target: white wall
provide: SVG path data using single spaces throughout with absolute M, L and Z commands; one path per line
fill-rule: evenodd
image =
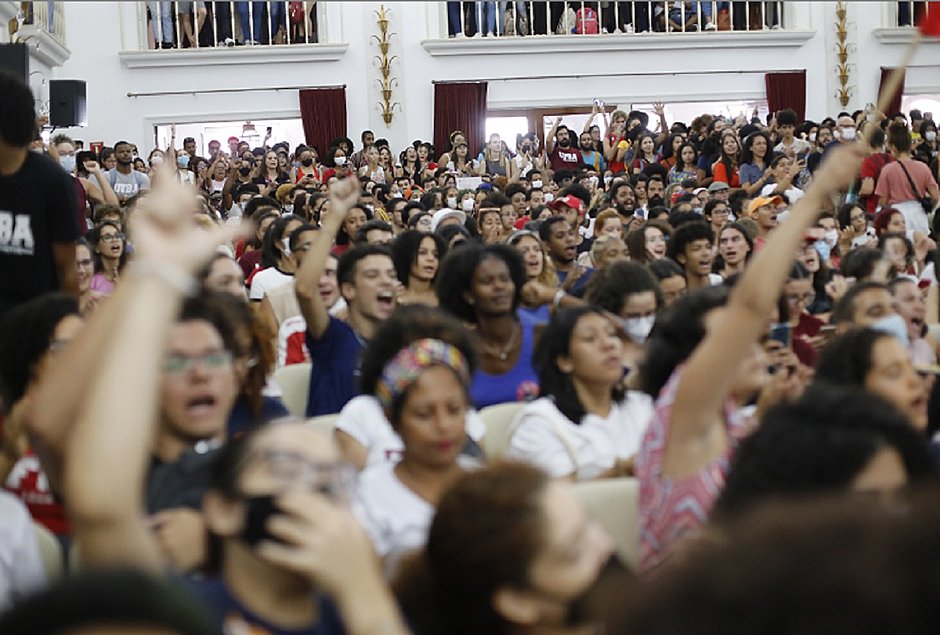
M 501 109 L 546 106 L 589 105 L 595 96 L 612 103 L 764 98 L 764 72 L 793 69 L 807 69 L 807 117 L 819 118 L 842 109 L 835 98 L 835 2 L 786 2 L 787 22 L 799 31 L 794 37 L 787 32 L 613 36 L 577 39 L 537 37 L 440 41 L 444 2 L 385 2 L 391 16 L 393 75 L 399 79 L 393 100 L 400 103 L 391 128 L 385 126 L 379 110 L 377 47 L 368 37 L 377 32 L 374 11 L 378 2 L 322 2 L 328 43 L 349 45 L 336 61 L 309 60 L 213 65 L 215 51 L 207 51 L 195 65 L 129 68 L 118 51 L 138 48 L 140 32 L 136 2 L 69 2 L 66 8 L 68 43 L 72 56 L 55 77 L 85 79 L 88 83 L 88 128 L 76 134 L 87 141 L 128 138 L 145 148 L 152 146 L 154 124 L 299 117 L 297 90 L 128 97 L 127 93 L 308 85 L 347 85 L 348 127 L 351 138 L 368 126 L 398 149 L 415 138 L 431 139 L 433 127 L 433 80 L 489 79 L 489 105 Z M 889 3 L 850 2 L 850 39 L 856 41 L 852 109 L 874 100 L 881 66 L 898 63 L 904 47 L 875 32 L 884 22 Z M 908 92 L 940 92 L 936 63 L 939 43 L 924 46 L 908 76 Z M 185 51 L 161 51 L 148 54 L 163 60 L 179 58 Z

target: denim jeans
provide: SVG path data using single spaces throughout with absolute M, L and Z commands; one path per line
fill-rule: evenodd
M 151 0 L 146 2 L 151 14 L 151 28 L 153 35 L 155 44 L 166 43 L 172 44 L 174 39 L 171 1 L 155 1 Z
M 238 17 L 242 32 L 243 41 L 246 43 L 250 41 L 260 42 L 262 34 L 262 20 L 265 2 L 259 1 L 255 1 L 251 2 L 251 14 L 249 17 L 249 2 L 243 1 L 235 3 Z

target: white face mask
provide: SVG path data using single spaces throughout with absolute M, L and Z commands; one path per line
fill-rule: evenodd
M 613 179 L 613 175 L 608 175 L 603 177 L 603 179 L 605 186 L 609 186 Z
M 849 141 L 854 140 L 856 136 L 856 128 L 845 128 L 841 130 L 842 138 Z
M 468 213 L 473 211 L 475 202 L 473 198 L 465 198 L 461 203 L 461 207 L 463 211 Z
M 164 159 L 162 155 L 155 155 L 149 160 L 154 167 L 163 163 Z
M 839 235 L 837 230 L 833 229 L 825 232 L 825 241 L 830 248 L 833 248 L 837 244 Z
M 341 167 L 345 166 L 347 159 L 345 156 L 335 157 L 335 162 L 336 166 Z
M 926 132 L 925 135 L 926 140 L 931 141 L 935 141 L 937 138 L 937 132 L 932 130 Z
M 907 324 L 903 317 L 898 314 L 895 314 L 881 319 L 871 325 L 872 329 L 892 335 L 901 341 L 906 346 L 910 344 L 908 335 Z
M 67 172 L 71 174 L 74 170 L 76 165 L 76 160 L 74 155 L 60 155 L 59 160 L 60 166 Z
M 531 181 L 531 187 L 534 189 L 538 189 L 542 188 L 543 184 L 544 183 L 540 180 L 535 180 Z
M 289 205 L 285 205 L 283 208 L 284 213 L 287 214 L 291 214 L 293 211 L 293 206 L 294 205 L 290 204 Z
M 551 203 L 554 199 L 554 195 L 550 192 L 546 192 L 544 195 L 544 199 L 546 203 Z
M 816 133 L 815 132 L 811 132 L 809 135 L 809 141 L 811 142 L 815 142 L 817 137 Z
M 452 209 L 456 209 L 457 207 L 457 198 L 455 197 L 448 197 L 447 200 L 447 206 Z
M 645 343 L 655 323 L 655 315 L 633 318 L 626 318 L 622 320 L 623 327 L 628 336 L 636 343 L 641 344 Z

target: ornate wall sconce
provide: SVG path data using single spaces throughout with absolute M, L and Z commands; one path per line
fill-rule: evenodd
M 391 75 L 391 64 L 398 56 L 388 56 L 391 36 L 398 34 L 388 31 L 389 21 L 389 13 L 383 5 L 375 12 L 380 34 L 371 36 L 378 44 L 380 54 L 373 57 L 378 61 L 381 78 L 374 80 L 379 84 L 382 97 L 382 101 L 377 103 L 381 111 L 383 119 L 387 127 L 390 127 L 393 119 L 393 112 L 396 106 L 401 113 L 401 106 L 399 102 L 392 102 L 393 87 L 398 87 L 397 78 Z
M 847 9 L 845 1 L 838 1 L 836 7 L 836 17 L 835 28 L 837 40 L 836 45 L 838 63 L 835 68 L 840 86 L 836 93 L 842 107 L 846 107 L 849 103 L 855 88 L 848 83 L 852 65 L 848 61 L 849 53 L 854 49 L 854 45 L 847 43 Z

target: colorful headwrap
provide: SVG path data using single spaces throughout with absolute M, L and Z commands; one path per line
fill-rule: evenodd
M 441 340 L 433 339 L 421 339 L 402 349 L 385 365 L 376 387 L 376 395 L 385 410 L 389 410 L 396 399 L 400 397 L 420 376 L 424 371 L 433 366 L 444 366 L 456 372 L 463 384 L 468 385 L 470 381 L 469 367 L 465 358 L 458 348 Z

